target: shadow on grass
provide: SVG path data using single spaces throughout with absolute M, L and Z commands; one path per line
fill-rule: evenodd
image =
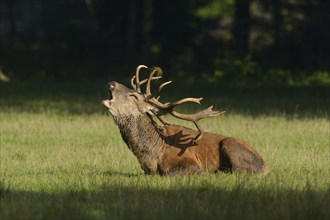
M 201 106 L 191 105 L 183 106 L 181 111 L 195 111 L 191 109 L 203 109 L 210 105 L 214 105 L 217 110 L 225 110 L 227 114 L 234 113 L 254 116 L 267 115 L 282 115 L 288 118 L 328 117 L 330 109 L 330 87 L 322 86 L 239 86 L 194 85 L 194 86 L 181 85 L 175 84 L 162 91 L 162 98 L 163 102 L 172 101 L 185 97 L 205 97 Z M 107 98 L 107 84 L 105 80 L 104 82 L 76 82 L 72 83 L 66 82 L 58 82 L 54 83 L 48 82 L 14 82 L 0 85 L 0 111 L 7 112 L 55 113 L 56 114 L 93 114 L 97 113 L 104 114 L 108 111 L 101 104 L 102 100 Z M 173 88 L 176 88 L 174 93 Z
M 116 177 L 136 177 L 145 175 L 141 172 L 140 174 L 131 173 L 116 171 L 108 171 L 104 172 L 95 172 L 89 173 L 93 176 L 99 175 L 103 176 Z
M 72 189 L 68 191 L 56 193 L 6 190 L 1 190 L 1 200 L 0 213 L 2 220 L 13 219 L 32 219 L 36 220 L 41 219 L 329 219 L 330 215 L 329 207 L 329 190 L 321 191 L 306 190 L 302 191 L 296 191 L 281 189 L 266 190 L 262 189 L 245 189 L 239 186 L 231 190 L 217 189 L 208 189 L 207 186 L 200 188 L 173 190 L 126 188 L 119 185 L 109 187 L 106 185 L 101 188 L 90 191 Z

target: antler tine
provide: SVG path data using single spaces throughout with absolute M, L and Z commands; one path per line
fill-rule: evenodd
M 136 78 L 135 79 L 136 84 L 135 82 L 135 87 L 134 89 L 138 92 L 140 93 L 141 91 L 140 86 L 141 84 L 139 78 L 139 72 L 141 68 L 147 68 L 145 69 L 149 68 L 145 65 L 140 65 L 136 68 L 136 72 L 135 77 L 134 76 L 132 77 L 131 82 L 131 84 L 134 84 L 132 83 L 134 80 L 133 78 Z
M 147 81 L 146 92 L 146 96 L 148 97 L 152 95 L 151 92 L 150 86 L 151 80 L 152 79 L 154 74 L 158 72 L 159 76 L 160 74 L 161 76 L 162 72 L 161 68 L 157 67 L 156 67 L 154 68 L 153 68 L 152 72 L 151 72 Z
M 149 78 L 145 79 L 141 81 L 140 80 L 140 85 L 141 85 L 147 82 L 149 80 L 147 79 Z M 161 76 L 156 76 L 158 77 L 152 77 L 151 80 L 156 80 L 162 78 Z
M 158 89 L 155 93 L 151 94 L 150 95 L 146 97 L 146 100 L 152 99 L 153 98 L 157 96 L 158 96 L 158 95 L 162 89 L 164 87 L 172 82 L 173 81 L 168 81 L 160 85 Z M 157 100 L 159 99 L 158 97 Z M 155 76 L 154 78 L 156 78 Z
M 131 79 L 131 86 L 132 86 L 135 91 L 136 89 L 136 85 L 134 84 L 135 76 L 135 74 Z M 147 82 L 148 79 L 145 79 L 139 82 L 140 86 Z M 162 78 L 161 76 L 157 77 L 154 77 L 150 80 L 156 80 Z
M 208 107 L 208 108 L 194 114 L 185 114 L 179 113 L 175 111 L 172 110 L 170 113 L 174 116 L 181 119 L 191 121 L 196 121 L 196 122 L 204 118 L 209 117 L 215 117 L 220 115 L 221 114 L 226 113 L 223 111 L 221 112 L 212 110 L 213 106 Z
M 136 76 L 134 76 L 136 75 L 132 76 L 131 80 L 130 80 L 132 88 L 135 90 L 136 90 L 136 84 L 134 82 Z
M 186 98 L 179 100 L 175 102 L 171 103 L 171 106 L 175 107 L 176 106 L 180 105 L 187 102 L 193 102 L 199 104 L 200 104 L 200 101 L 204 98 Z

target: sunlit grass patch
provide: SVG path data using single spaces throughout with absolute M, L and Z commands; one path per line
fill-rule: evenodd
M 203 121 L 204 125 L 215 132 L 244 139 L 253 144 L 270 166 L 272 172 L 267 175 L 248 175 L 239 173 L 229 174 L 213 174 L 166 177 L 144 175 L 137 161 L 124 144 L 110 116 L 101 114 L 73 116 L 23 113 L 1 113 L 1 212 L 4 219 L 19 218 L 56 218 L 63 216 L 70 218 L 117 218 L 121 219 L 160 218 L 189 218 L 193 219 L 208 218 L 245 218 L 250 219 L 271 217 L 291 219 L 295 217 L 304 219 L 313 215 L 325 220 L 329 213 L 326 207 L 329 203 L 329 125 L 327 119 L 288 120 L 278 116 L 264 116 L 255 118 L 241 115 L 227 115 L 223 117 Z M 190 126 L 187 121 L 182 124 Z M 183 122 L 170 119 L 177 123 Z M 241 208 L 240 212 L 234 211 Z

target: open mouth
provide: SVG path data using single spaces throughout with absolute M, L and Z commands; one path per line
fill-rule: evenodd
M 113 100 L 113 98 L 112 91 L 110 89 L 108 95 L 108 99 L 109 101 Z
M 111 107 L 110 106 L 114 100 L 114 96 L 113 96 L 112 92 L 115 86 L 114 82 L 110 82 L 112 83 L 109 83 L 109 89 L 108 98 L 107 100 L 103 100 L 103 104 L 107 107 Z

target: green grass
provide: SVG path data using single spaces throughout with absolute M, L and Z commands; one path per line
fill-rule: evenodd
M 330 219 L 330 146 L 329 101 L 328 88 L 227 88 L 218 95 L 211 90 L 209 94 L 199 88 L 185 88 L 178 96 L 192 96 L 201 91 L 206 103 L 202 107 L 214 102 L 218 109 L 228 111 L 225 115 L 215 119 L 207 119 L 201 122 L 206 127 L 214 132 L 247 140 L 254 146 L 270 166 L 272 172 L 267 175 L 249 175 L 241 173 L 193 175 L 166 177 L 144 175 L 137 161 L 121 139 L 117 128 L 99 101 L 106 95 L 102 84 L 64 84 L 13 83 L 1 86 L 0 111 L 1 146 L 0 193 L 0 220 L 11 219 Z M 173 122 L 193 127 L 187 122 L 182 122 L 169 118 Z M 165 94 L 164 99 L 172 99 Z M 186 111 L 193 111 L 190 107 Z

